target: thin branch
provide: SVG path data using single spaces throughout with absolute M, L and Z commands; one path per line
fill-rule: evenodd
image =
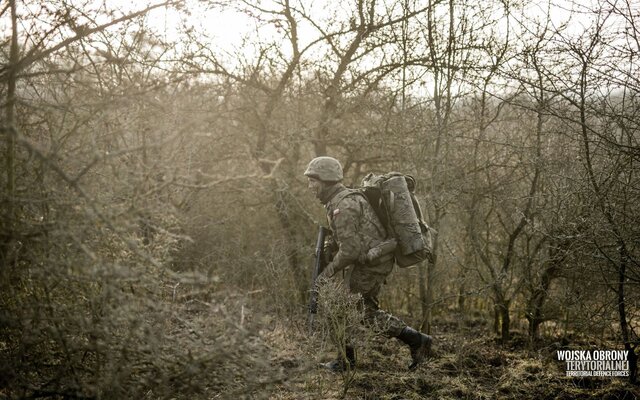
M 17 63 L 6 66 L 0 70 L 0 83 L 5 83 L 9 78 L 11 69 L 16 73 L 28 67 L 34 63 L 45 58 L 51 54 L 73 43 L 93 34 L 104 30 L 109 27 L 144 15 L 150 11 L 162 7 L 177 4 L 182 2 L 182 0 L 169 0 L 164 2 L 149 6 L 144 9 L 121 17 L 93 28 L 78 29 L 73 37 L 68 38 L 50 48 L 37 53 L 33 52 L 18 61 Z

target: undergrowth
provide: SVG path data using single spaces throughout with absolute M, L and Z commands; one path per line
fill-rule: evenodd
M 434 334 L 434 352 L 427 362 L 413 372 L 406 370 L 410 357 L 408 349 L 397 340 L 378 336 L 370 337 L 365 351 L 360 351 L 357 365 L 346 390 L 340 376 L 318 367 L 320 363 L 332 358 L 334 354 L 318 337 L 308 337 L 303 329 L 291 331 L 285 335 L 280 334 L 282 327 L 274 327 L 270 342 L 271 348 L 282 348 L 282 358 L 278 360 L 278 365 L 283 367 L 289 379 L 276 387 L 271 395 L 272 399 L 369 399 L 374 400 L 461 399 L 477 400 L 494 399 L 512 400 L 521 399 L 591 399 L 629 400 L 640 398 L 640 387 L 632 386 L 623 378 L 590 378 L 576 379 L 565 376 L 563 365 L 555 359 L 555 352 L 560 345 L 558 340 L 550 337 L 531 347 L 517 331 L 512 341 L 504 346 L 485 328 L 446 330 Z

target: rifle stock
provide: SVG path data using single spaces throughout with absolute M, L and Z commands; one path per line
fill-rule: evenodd
M 317 306 L 318 292 L 316 282 L 318 276 L 322 270 L 324 259 L 324 242 L 328 229 L 322 226 L 319 227 L 319 228 L 315 251 L 313 268 L 312 272 L 311 287 L 308 314 L 309 312 L 309 333 L 312 334 L 315 315 L 317 312 Z

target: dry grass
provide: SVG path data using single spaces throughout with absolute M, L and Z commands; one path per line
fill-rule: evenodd
M 563 367 L 553 360 L 553 346 L 532 351 L 525 346 L 517 335 L 511 345 L 503 346 L 484 330 L 480 335 L 451 331 L 435 335 L 435 355 L 416 371 L 410 373 L 406 368 L 410 357 L 408 350 L 398 340 L 376 337 L 369 342 L 366 353 L 360 352 L 356 372 L 344 398 L 340 377 L 317 368 L 317 364 L 332 357 L 333 353 L 316 340 L 306 338 L 303 331 L 287 331 L 280 325 L 265 337 L 271 348 L 279 352 L 274 362 L 284 369 L 288 380 L 275 388 L 271 398 L 284 400 L 303 399 L 369 399 L 374 400 L 463 399 L 477 400 L 492 399 L 592 399 L 627 400 L 640 398 L 640 387 L 632 387 L 623 378 L 602 378 L 590 380 L 577 380 L 565 377 Z

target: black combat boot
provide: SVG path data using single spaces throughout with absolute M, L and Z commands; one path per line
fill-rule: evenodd
M 345 357 L 344 359 L 340 353 L 335 360 L 322 364 L 322 367 L 327 369 L 332 372 L 339 373 L 344 372 L 348 370 L 352 370 L 355 368 L 356 360 L 356 355 L 355 348 L 351 346 L 346 346 L 345 351 Z
M 409 370 L 413 370 L 419 366 L 429 354 L 431 350 L 432 337 L 417 331 L 412 328 L 407 326 L 401 332 L 398 338 L 400 340 L 410 347 L 412 362 L 409 367 Z

